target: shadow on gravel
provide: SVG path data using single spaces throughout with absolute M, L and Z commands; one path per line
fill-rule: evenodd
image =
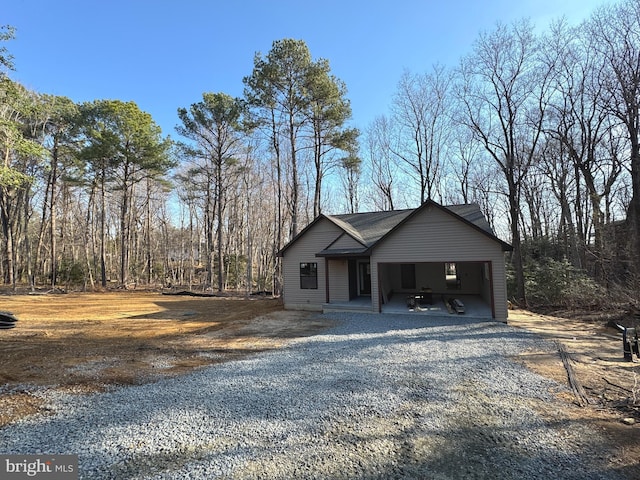
M 439 317 L 435 316 L 423 317 L 404 314 L 375 314 L 353 313 L 333 313 L 319 315 L 320 318 L 333 320 L 342 323 L 348 322 L 348 326 L 345 330 L 338 326 L 323 333 L 330 334 L 374 334 L 378 333 L 382 334 L 392 331 L 402 331 L 420 329 L 440 329 L 448 327 L 454 329 L 468 329 L 474 331 L 488 331 L 511 332 L 520 331 L 526 336 L 536 336 L 531 332 L 521 329 L 516 329 L 502 322 L 497 322 L 493 320 L 480 320 L 451 315 Z
M 459 354 L 464 358 L 464 343 L 470 341 L 493 341 L 504 342 L 504 348 L 498 349 L 498 353 L 502 354 L 506 350 L 512 350 L 514 354 L 520 352 L 522 348 L 529 348 L 532 341 L 547 343 L 542 338 L 527 330 L 514 328 L 501 322 L 487 321 L 473 322 L 455 317 L 430 317 L 426 320 L 408 315 L 398 315 L 380 314 L 376 315 L 358 314 L 333 314 L 322 316 L 337 322 L 337 326 L 315 336 L 310 342 L 340 343 L 342 341 L 348 342 L 351 348 L 357 349 L 360 343 L 369 349 L 372 341 L 376 345 L 421 343 L 427 341 L 441 342 L 448 345 L 451 349 L 461 348 Z

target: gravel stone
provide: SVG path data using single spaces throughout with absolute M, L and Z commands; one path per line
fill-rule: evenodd
M 555 352 L 555 346 L 532 334 L 500 323 L 468 321 L 461 317 L 434 318 L 403 315 L 331 314 L 337 326 L 320 334 L 290 341 L 285 347 L 150 384 L 117 388 L 102 394 L 76 395 L 52 391 L 38 393 L 46 398 L 52 414 L 33 416 L 0 429 L 0 452 L 7 454 L 79 454 L 80 478 L 87 479 L 279 479 L 302 478 L 360 479 L 415 478 L 448 479 L 620 479 L 603 454 L 606 439 L 597 431 L 562 418 L 542 418 L 536 406 L 550 407 L 561 402 L 555 394 L 567 388 L 531 372 L 511 357 L 525 351 Z

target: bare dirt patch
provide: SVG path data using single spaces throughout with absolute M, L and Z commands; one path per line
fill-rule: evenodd
M 280 347 L 288 339 L 312 334 L 330 326 L 325 322 L 310 319 L 307 313 L 284 311 L 279 300 L 266 298 L 237 298 L 191 297 L 154 293 L 116 292 L 43 295 L 8 295 L 0 297 L 0 310 L 12 311 L 19 320 L 15 329 L 0 331 L 0 356 L 3 360 L 0 376 L 0 427 L 24 416 L 44 411 L 43 401 L 32 392 L 40 388 L 56 388 L 80 393 L 100 391 L 115 385 L 137 384 L 152 381 L 163 376 L 180 374 L 196 368 L 237 358 L 257 352 Z
M 574 312 L 572 318 L 544 315 L 521 310 L 511 310 L 509 314 L 509 325 L 526 329 L 562 345 L 569 356 L 571 366 L 578 381 L 584 388 L 589 404 L 581 407 L 569 408 L 565 412 L 570 418 L 585 423 L 589 423 L 604 431 L 609 437 L 617 458 L 611 460 L 624 469 L 636 469 L 640 451 L 640 363 L 624 361 L 621 333 L 609 326 L 606 316 L 594 317 L 588 314 L 583 316 Z M 549 378 L 567 384 L 568 376 L 559 354 L 528 352 L 519 357 L 527 367 Z M 566 402 L 578 404 L 577 398 L 570 394 L 563 394 Z

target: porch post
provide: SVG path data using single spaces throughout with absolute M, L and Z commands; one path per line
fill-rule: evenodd
M 382 289 L 381 282 L 380 267 L 380 263 L 376 261 L 376 281 L 377 287 L 378 307 L 377 309 L 378 313 L 382 313 Z M 372 296 L 372 302 L 373 300 L 373 294 Z
M 329 304 L 330 302 L 329 285 L 329 261 L 328 257 L 325 257 L 325 303 Z

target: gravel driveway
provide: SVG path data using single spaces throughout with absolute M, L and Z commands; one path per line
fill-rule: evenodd
M 554 346 L 526 332 L 493 322 L 468 323 L 454 316 L 437 320 L 405 315 L 334 314 L 338 326 L 319 335 L 293 340 L 284 348 L 208 368 L 176 378 L 89 396 L 48 394 L 53 415 L 33 417 L 0 430 L 0 453 L 74 453 L 80 457 L 80 478 L 93 479 L 327 478 L 532 479 L 618 479 L 618 473 L 608 469 L 603 447 L 605 441 L 598 433 L 552 413 L 562 406 L 554 394 L 566 388 L 530 372 L 510 357 L 523 350 L 553 351 Z M 552 412 L 543 417 L 538 412 Z

